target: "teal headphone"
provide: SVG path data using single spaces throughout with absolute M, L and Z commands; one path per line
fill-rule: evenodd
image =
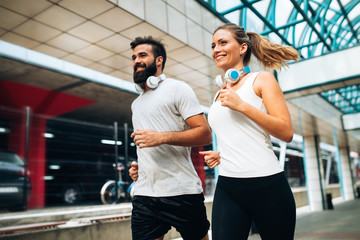
M 225 73 L 224 77 L 220 75 L 217 75 L 214 81 L 215 85 L 222 89 L 223 88 L 225 87 L 227 82 L 231 83 L 235 83 L 239 80 L 241 76 L 250 72 L 250 68 L 249 66 L 245 66 L 245 67 L 239 70 L 233 69 L 228 69 Z

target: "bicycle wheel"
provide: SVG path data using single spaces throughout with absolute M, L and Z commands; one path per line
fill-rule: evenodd
M 111 204 L 116 202 L 116 185 L 114 180 L 109 180 L 109 181 L 105 183 L 101 189 L 100 194 L 102 203 L 105 204 Z

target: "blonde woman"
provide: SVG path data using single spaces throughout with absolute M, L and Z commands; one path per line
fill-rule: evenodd
M 232 76 L 231 69 L 235 69 L 240 78 L 225 83 L 215 97 L 214 102 L 209 111 L 208 121 L 217 138 L 219 152 L 210 151 L 200 152 L 204 157 L 205 162 L 213 168 L 219 164 L 219 176 L 214 197 L 212 217 L 212 240 L 235 239 L 248 239 L 252 220 L 257 227 L 262 239 L 282 239 L 286 240 L 293 239 L 296 219 L 296 211 L 294 199 L 290 188 L 281 166 L 273 151 L 270 135 L 289 143 L 293 136 L 293 132 L 290 116 L 281 90 L 272 73 L 266 71 L 256 72 L 249 72 L 248 66 L 251 55 L 254 55 L 265 68 L 280 69 L 285 66 L 288 60 L 297 60 L 299 54 L 294 48 L 273 43 L 264 37 L 252 32 L 247 32 L 236 24 L 228 23 L 217 28 L 213 35 L 212 50 L 212 57 L 219 68 L 223 69 L 225 76 Z

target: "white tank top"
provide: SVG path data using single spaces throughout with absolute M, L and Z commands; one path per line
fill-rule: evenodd
M 215 101 L 210 108 L 208 118 L 209 123 L 216 136 L 218 147 L 218 151 L 220 151 L 221 162 L 219 166 L 219 175 L 223 176 L 241 178 L 269 176 L 283 171 L 283 170 L 273 150 L 270 135 L 266 132 L 254 122 L 241 113 L 222 106 L 220 101 Z M 258 73 L 251 73 L 244 83 L 236 92 L 241 98 L 244 101 L 256 108 L 266 113 L 267 111 L 261 98 L 257 96 L 253 89 L 253 83 Z M 218 94 L 217 92 L 215 100 Z

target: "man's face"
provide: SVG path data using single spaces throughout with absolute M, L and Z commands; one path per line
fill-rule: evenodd
M 135 83 L 144 83 L 150 75 L 151 76 L 155 75 L 155 74 L 157 70 L 156 62 L 152 50 L 152 46 L 149 44 L 142 44 L 137 46 L 136 46 L 133 51 L 133 55 L 132 56 L 134 73 L 133 74 L 133 78 Z

